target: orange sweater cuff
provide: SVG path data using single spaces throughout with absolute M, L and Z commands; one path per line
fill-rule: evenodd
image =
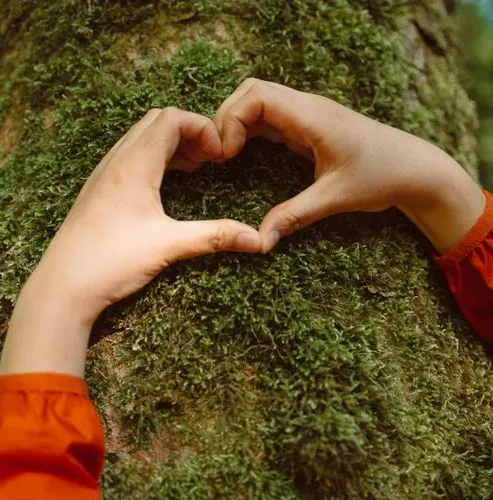
M 471 253 L 486 237 L 493 228 L 493 195 L 487 191 L 483 189 L 486 199 L 486 205 L 483 213 L 475 224 L 462 239 L 458 244 L 443 255 L 435 257 L 435 261 L 444 269 L 453 266 L 457 264 Z
M 89 398 L 87 385 L 83 379 L 71 375 L 52 373 L 23 373 L 21 374 L 14 374 L 0 375 L 0 392 L 5 392 L 26 391 L 30 392 L 35 391 L 72 393 Z

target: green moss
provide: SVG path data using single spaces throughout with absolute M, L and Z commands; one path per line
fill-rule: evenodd
M 464 78 L 470 94 L 476 103 L 480 122 L 478 142 L 478 154 L 480 162 L 480 175 L 483 185 L 491 191 L 493 187 L 493 82 L 491 75 L 493 68 L 493 57 L 490 49 L 493 43 L 493 27 L 486 17 L 481 11 L 479 3 L 465 3 L 460 5 L 456 12 L 456 18 L 458 22 L 463 51 L 466 57 L 464 63 Z
M 108 498 L 362 498 L 437 498 L 443 496 L 485 499 L 493 495 L 491 422 L 493 407 L 491 362 L 462 320 L 429 256 L 429 246 L 401 215 L 391 212 L 377 216 L 347 215 L 327 219 L 287 239 L 269 256 L 217 255 L 174 265 L 143 291 L 108 311 L 99 323 L 90 352 L 88 382 L 108 435 L 108 454 L 103 484 Z M 445 57 L 425 48 L 417 33 L 423 57 L 419 60 L 402 39 L 417 14 L 411 7 L 385 2 L 337 0 L 333 2 L 226 0 L 219 2 L 62 2 L 2 3 L 2 31 L 0 120 L 14 116 L 22 130 L 17 145 L 0 168 L 0 315 L 0 324 L 6 322 L 21 285 L 35 265 L 86 178 L 111 145 L 150 107 L 175 105 L 210 115 L 246 75 L 268 78 L 333 97 L 355 109 L 435 141 L 457 157 L 474 174 L 474 111 L 456 76 L 453 48 Z M 226 166 L 207 166 L 193 177 L 173 172 L 166 179 L 164 203 L 169 214 L 179 219 L 231 217 L 257 225 L 269 208 L 311 183 L 312 167 L 279 147 L 256 140 Z M 435 11 L 440 46 L 447 43 L 445 12 Z

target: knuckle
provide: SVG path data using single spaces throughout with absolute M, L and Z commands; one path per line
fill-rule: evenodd
M 250 86 L 250 91 L 259 94 L 263 92 L 265 87 L 265 83 L 262 81 L 258 79 L 253 78 L 251 83 Z
M 162 111 L 161 109 L 157 108 L 151 108 L 145 113 L 144 118 L 155 118 L 159 116 Z
M 157 115 L 162 112 L 161 108 L 152 108 L 148 110 L 147 114 L 150 115 Z
M 225 229 L 226 228 L 219 228 L 216 233 L 212 238 L 210 244 L 211 244 L 211 248 L 213 252 L 218 252 L 225 249 L 227 244 L 227 233 Z
M 164 108 L 161 113 L 162 113 L 163 119 L 172 119 L 176 118 L 180 111 L 179 109 L 173 106 L 169 106 L 165 108 Z
M 261 81 L 257 78 L 253 77 L 249 77 L 244 81 L 245 85 L 250 86 L 257 84 L 257 83 Z
M 278 214 L 280 222 L 279 227 L 280 232 L 284 235 L 287 235 L 297 231 L 303 227 L 303 222 L 301 218 L 292 211 L 289 207 L 281 205 L 278 209 Z
M 252 77 L 248 77 L 242 84 L 242 85 L 248 93 L 249 92 L 253 92 L 257 94 L 262 93 L 266 85 L 264 81 L 257 78 Z

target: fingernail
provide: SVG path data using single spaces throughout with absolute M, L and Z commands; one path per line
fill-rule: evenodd
M 242 251 L 251 252 L 259 252 L 261 245 L 260 237 L 257 233 L 243 232 L 237 236 L 236 242 L 238 246 L 238 250 Z
M 272 249 L 278 242 L 280 238 L 280 233 L 276 230 L 271 230 L 266 236 L 263 243 L 263 253 L 266 253 Z

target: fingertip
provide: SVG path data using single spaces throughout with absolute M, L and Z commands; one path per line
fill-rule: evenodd
M 189 116 L 195 121 L 194 125 L 196 129 L 185 135 L 184 133 L 179 149 L 179 151 L 185 159 L 188 164 L 192 164 L 197 166 L 197 168 L 185 169 L 192 171 L 200 167 L 205 162 L 210 161 L 214 162 L 223 157 L 223 152 L 222 143 L 215 126 L 211 119 L 207 117 L 190 112 Z
M 259 233 L 261 241 L 261 253 L 265 255 L 273 249 L 280 240 L 280 232 L 274 229 L 266 231 L 262 231 Z
M 201 145 L 205 153 L 207 153 L 211 161 L 215 161 L 223 157 L 223 146 L 222 142 L 221 137 L 212 119 L 208 118 L 206 124 L 201 135 Z
M 236 246 L 236 250 L 241 252 L 252 253 L 257 253 L 261 252 L 262 248 L 262 244 L 260 236 L 257 231 L 252 230 L 250 231 L 243 231 L 238 234 L 235 240 Z
M 221 114 L 216 113 L 216 114 L 212 119 L 222 143 L 223 137 L 223 121 L 220 115 Z
M 239 125 L 236 121 L 232 121 L 225 129 L 224 134 L 222 138 L 222 149 L 223 155 L 226 160 L 229 160 L 233 158 L 242 150 L 245 145 L 247 137 L 247 133 L 245 128 L 243 125 Z

